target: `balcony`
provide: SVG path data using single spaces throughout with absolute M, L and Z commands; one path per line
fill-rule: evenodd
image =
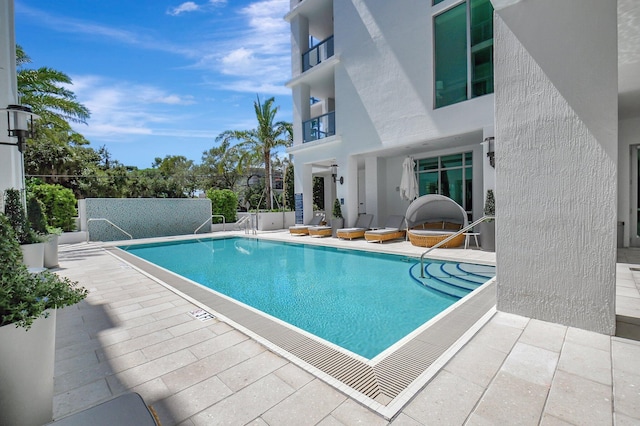
M 333 111 L 328 113 L 303 122 L 303 143 L 309 142 L 329 137 L 335 135 L 335 111 Z
M 302 55 L 303 71 L 304 72 L 308 70 L 326 60 L 334 55 L 334 43 L 333 36 L 330 36 L 306 52 Z

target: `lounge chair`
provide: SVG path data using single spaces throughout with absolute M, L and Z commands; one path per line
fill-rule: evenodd
M 355 238 L 362 238 L 367 230 L 368 230 L 373 220 L 373 215 L 369 214 L 363 214 L 358 216 L 358 218 L 354 227 L 338 229 L 337 232 L 337 237 L 343 239 L 347 239 L 351 240 Z
M 467 225 L 467 214 L 461 206 L 448 197 L 436 194 L 429 194 L 418 198 L 410 204 L 405 215 L 407 224 L 407 235 L 412 245 L 423 247 L 431 247 L 448 238 Z M 463 245 L 466 237 L 463 233 L 439 247 L 457 247 Z
M 333 229 L 330 222 L 330 224 L 317 226 L 309 227 L 308 234 L 309 236 L 314 237 L 324 237 L 331 236 L 332 234 Z
M 369 242 L 376 242 L 381 243 L 385 241 L 396 239 L 405 238 L 406 232 L 403 228 L 405 219 L 403 215 L 392 215 L 388 217 L 384 228 L 369 230 L 364 233 L 365 240 Z
M 324 215 L 317 215 L 312 218 L 310 222 L 306 225 L 300 224 L 289 227 L 290 235 L 309 235 L 309 228 L 312 227 L 321 225 L 324 220 Z

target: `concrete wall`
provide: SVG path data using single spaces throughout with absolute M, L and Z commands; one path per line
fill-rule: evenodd
M 613 335 L 615 329 L 615 283 L 617 196 L 617 37 L 615 0 L 539 0 L 517 1 L 496 1 L 495 37 L 496 127 L 496 239 L 498 298 L 498 310 Z M 499 3 L 512 4 L 502 10 Z
M 81 216 L 81 231 L 89 230 L 90 241 L 108 241 L 127 240 L 129 237 L 104 221 L 89 221 L 89 219 L 106 218 L 136 238 L 142 238 L 191 234 L 212 215 L 211 201 L 207 199 L 165 199 L 143 198 L 132 199 L 102 198 L 79 200 L 79 212 Z M 198 233 L 210 232 L 210 227 L 205 225 Z

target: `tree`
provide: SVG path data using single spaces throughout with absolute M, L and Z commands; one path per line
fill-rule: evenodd
M 272 185 L 271 162 L 272 151 L 279 147 L 286 147 L 292 144 L 292 127 L 291 123 L 280 121 L 274 122 L 279 107 L 273 107 L 274 98 L 272 97 L 261 103 L 258 96 L 254 106 L 258 126 L 254 130 L 229 130 L 222 133 L 216 138 L 216 142 L 224 142 L 239 141 L 230 151 L 235 150 L 240 153 L 239 164 L 241 168 L 247 169 L 259 158 L 259 163 L 263 165 L 265 172 L 265 197 L 268 209 L 272 209 Z
M 230 141 L 223 141 L 218 147 L 214 147 L 203 153 L 202 158 L 202 164 L 196 167 L 199 178 L 199 184 L 202 189 L 228 189 L 233 190 L 240 176 L 238 165 L 240 157 L 237 150 L 230 150 Z
M 34 113 L 40 116 L 40 120 L 45 126 L 59 130 L 71 131 L 70 122 L 85 123 L 90 116 L 89 110 L 76 100 L 75 94 L 64 86 L 73 84 L 71 78 L 62 72 L 46 67 L 35 69 L 24 68 L 24 65 L 32 61 L 21 47 L 17 44 L 16 49 L 17 69 L 17 90 L 22 104 L 30 107 Z

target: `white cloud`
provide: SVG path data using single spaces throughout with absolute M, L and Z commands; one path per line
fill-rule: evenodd
M 176 115 L 174 105 L 187 105 L 195 103 L 191 96 L 184 97 L 173 93 L 169 93 L 159 88 L 147 85 L 134 84 L 120 81 L 111 81 L 101 77 L 93 76 L 73 76 L 73 85 L 69 87 L 76 95 L 78 100 L 92 112 L 87 126 L 79 126 L 77 130 L 89 138 L 94 137 L 105 139 L 113 139 L 119 135 L 164 135 L 168 132 L 185 134 L 180 130 L 170 130 L 171 124 L 184 122 L 183 117 Z
M 176 7 L 168 11 L 167 13 L 173 16 L 176 16 L 185 12 L 191 12 L 196 11 L 200 9 L 200 6 L 193 2 L 189 1 L 183 3 Z

